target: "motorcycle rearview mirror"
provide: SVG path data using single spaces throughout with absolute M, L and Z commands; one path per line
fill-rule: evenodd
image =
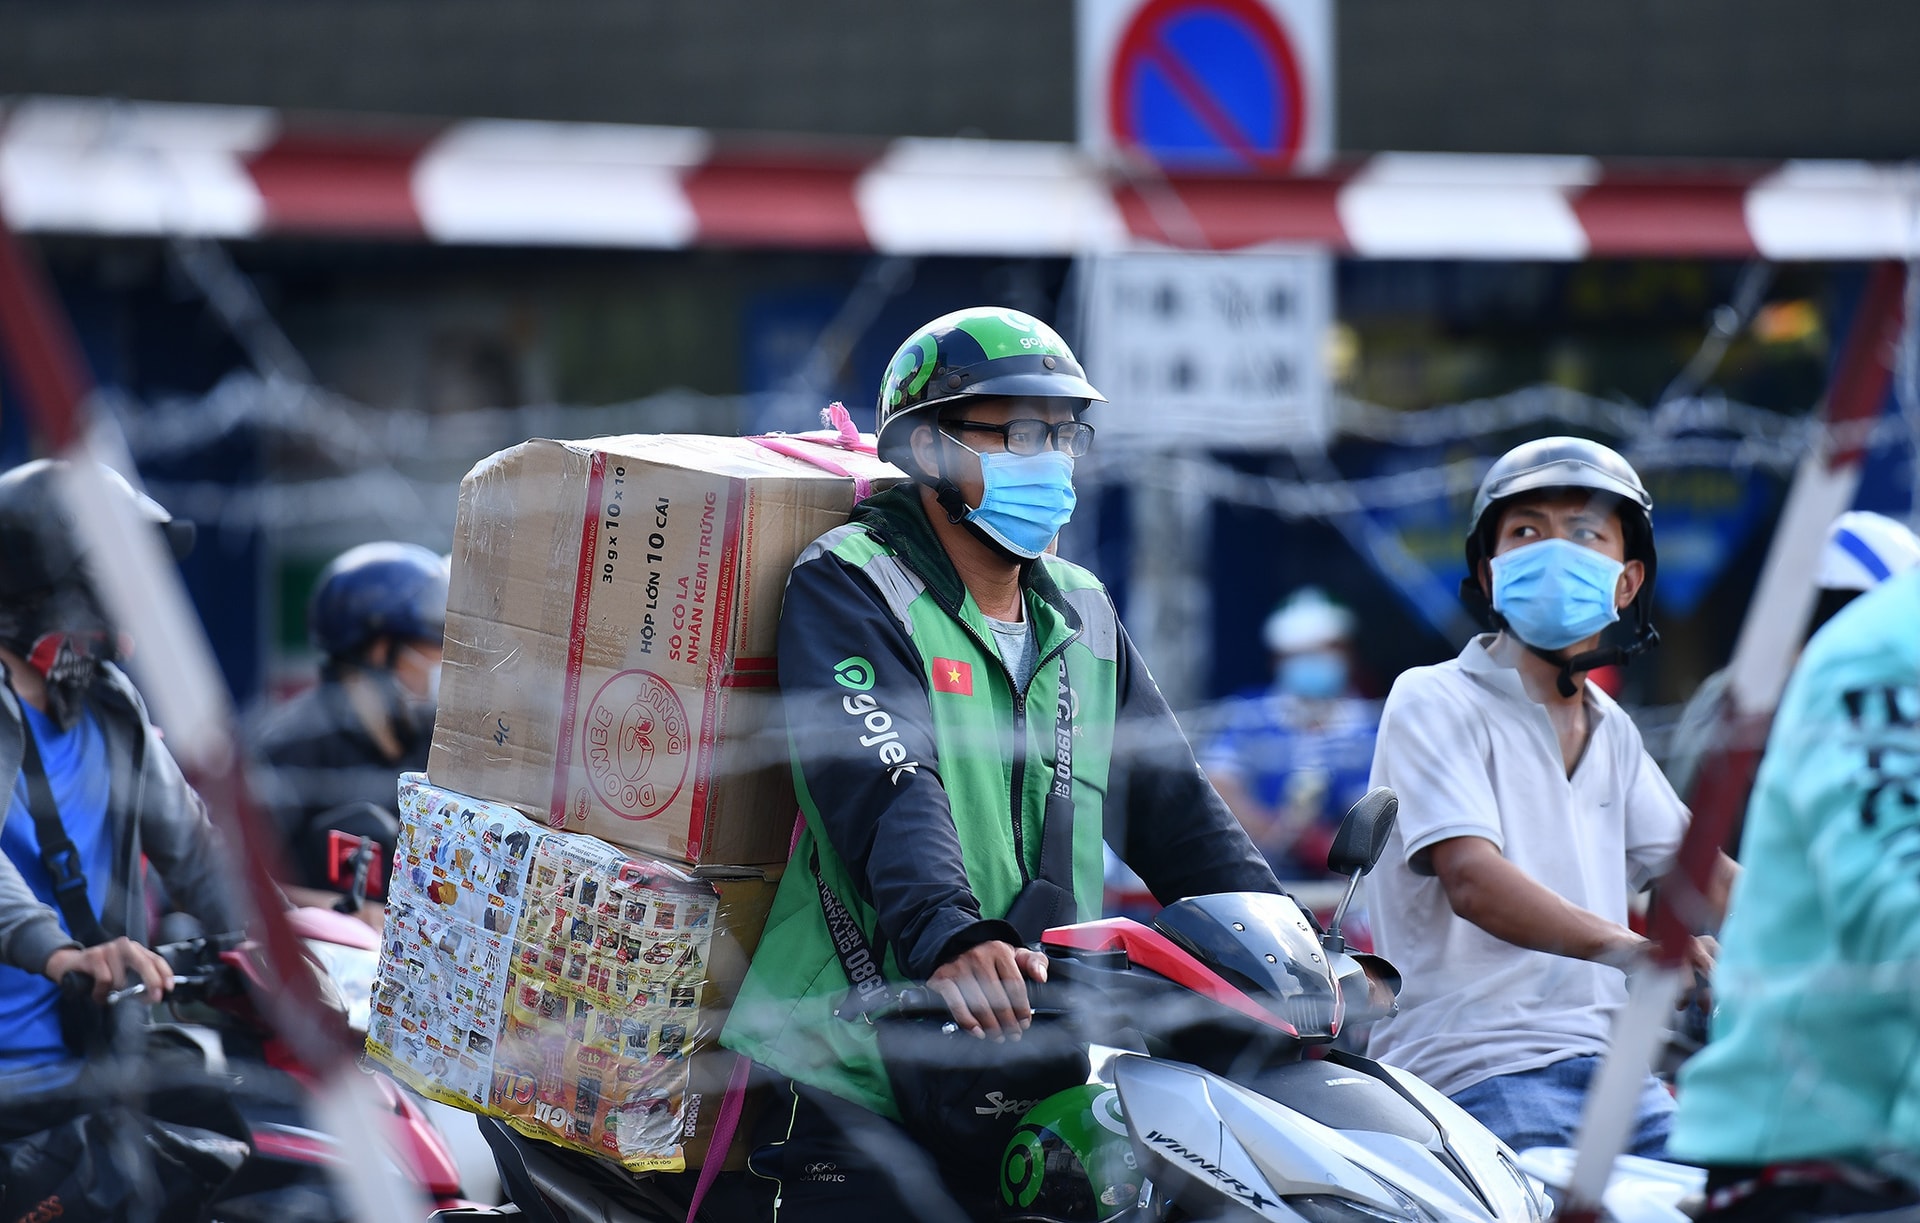
M 399 821 L 392 812 L 374 803 L 362 801 L 337 807 L 317 817 L 308 838 L 308 852 L 316 858 L 316 873 L 330 886 L 347 894 L 337 906 L 343 912 L 357 912 L 370 894 L 377 899 L 385 897 L 384 866 L 398 837 Z
M 1340 928 L 1361 878 L 1375 866 L 1383 854 L 1396 822 L 1399 803 L 1397 795 L 1390 787 L 1380 786 L 1371 790 L 1351 807 L 1344 818 L 1328 852 L 1328 870 L 1349 876 L 1348 887 L 1323 938 L 1323 943 L 1330 952 L 1344 952 L 1346 944 Z

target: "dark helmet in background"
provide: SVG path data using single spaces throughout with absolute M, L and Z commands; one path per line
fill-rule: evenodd
M 88 588 L 82 565 L 86 549 L 56 485 L 70 467 L 66 460 L 37 459 L 0 474 L 0 604 L 13 605 L 53 591 Z M 190 553 L 195 535 L 193 523 L 177 519 L 150 497 L 132 487 L 120 473 L 104 466 L 98 468 L 108 495 L 123 499 L 134 508 L 135 516 L 158 527 L 171 554 L 177 559 Z
M 122 652 L 120 641 L 87 575 L 87 547 L 59 486 L 72 470 L 66 459 L 29 461 L 0 475 L 0 644 L 44 676 L 50 713 L 61 727 L 71 727 L 102 662 L 112 661 Z M 176 560 L 190 552 L 195 534 L 191 523 L 178 520 L 154 500 L 135 489 L 119 473 L 101 465 L 94 494 L 120 500 L 122 515 L 152 525 Z
M 1652 621 L 1652 604 L 1657 565 L 1652 520 L 1652 498 L 1635 470 L 1616 450 L 1595 441 L 1559 435 L 1524 443 L 1508 451 L 1489 468 L 1476 493 L 1465 543 L 1466 575 L 1460 587 L 1461 600 L 1482 622 L 1494 627 L 1505 627 L 1481 583 L 1481 567 L 1493 556 L 1495 532 L 1502 507 L 1522 496 L 1571 490 L 1587 491 L 1608 499 L 1622 521 L 1626 559 L 1641 561 L 1646 576 L 1629 609 L 1634 618 L 1631 639 L 1624 645 L 1608 646 L 1568 660 L 1548 651 L 1534 651 L 1562 666 L 1562 688 L 1571 688 L 1570 672 L 1623 663 L 1659 642 Z
M 883 378 L 877 402 L 877 448 L 880 457 L 919 478 L 932 478 L 935 473 L 916 473 L 908 445 L 915 423 L 942 405 L 969 397 L 988 396 L 1063 398 L 1071 401 L 1077 418 L 1091 402 L 1106 400 L 1091 384 L 1068 345 L 1043 321 L 1014 308 L 974 307 L 947 314 L 921 327 L 896 351 Z
M 362 544 L 340 555 L 321 572 L 309 608 L 309 629 L 313 644 L 331 661 L 356 662 L 373 642 L 381 638 L 439 643 L 444 635 L 448 592 L 448 567 L 443 557 L 420 545 L 386 541 Z

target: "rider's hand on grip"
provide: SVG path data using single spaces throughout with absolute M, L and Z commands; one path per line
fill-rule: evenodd
M 146 986 L 148 998 L 156 1000 L 171 990 L 173 983 L 172 968 L 156 953 L 125 936 L 106 943 L 84 949 L 66 948 L 55 951 L 46 962 L 43 974 L 66 989 L 66 978 L 75 975 L 92 979 L 91 995 L 96 1003 L 104 1004 L 109 993 L 132 977 Z
M 1693 976 L 1693 985 L 1682 993 L 1675 1005 L 1676 1011 L 1684 1011 L 1690 1006 L 1699 1008 L 1704 1014 L 1712 1014 L 1712 1000 L 1710 979 L 1719 950 L 1717 940 L 1710 936 L 1703 935 L 1690 938 L 1685 967 L 1691 969 Z
M 979 1038 L 1016 1039 L 1031 1023 L 1032 1013 L 1025 982 L 1047 980 L 1047 957 L 1037 952 L 995 940 L 976 945 L 937 968 L 927 983 L 946 1002 L 958 1027 Z

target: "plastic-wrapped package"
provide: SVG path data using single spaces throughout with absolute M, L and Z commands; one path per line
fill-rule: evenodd
M 759 870 L 684 867 L 640 857 L 589 837 L 543 828 L 510 807 L 434 787 L 419 773 L 401 778 L 402 832 L 395 859 L 368 1039 L 368 1052 L 423 1095 L 504 1119 L 523 1133 L 617 1160 L 633 1171 L 678 1170 L 701 1163 L 734 1055 L 717 1047 L 717 1036 L 773 900 L 774 882 Z

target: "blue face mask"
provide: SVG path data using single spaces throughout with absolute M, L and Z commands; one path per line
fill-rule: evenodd
M 1348 665 L 1344 655 L 1333 651 L 1318 650 L 1286 656 L 1279 665 L 1278 684 L 1283 692 L 1307 699 L 1328 699 L 1342 695 L 1346 690 L 1348 679 Z
M 1008 452 L 973 452 L 979 458 L 984 486 L 981 502 L 965 518 L 1013 554 L 1028 559 L 1039 557 L 1070 518 L 1077 500 L 1073 484 L 1074 459 L 1063 451 L 1047 450 L 1031 455 L 1018 455 Z
M 1497 556 L 1491 562 L 1494 608 L 1523 642 L 1544 650 L 1558 650 L 1595 635 L 1619 618 L 1614 596 L 1624 565 L 1599 552 L 1565 539 L 1546 539 Z

